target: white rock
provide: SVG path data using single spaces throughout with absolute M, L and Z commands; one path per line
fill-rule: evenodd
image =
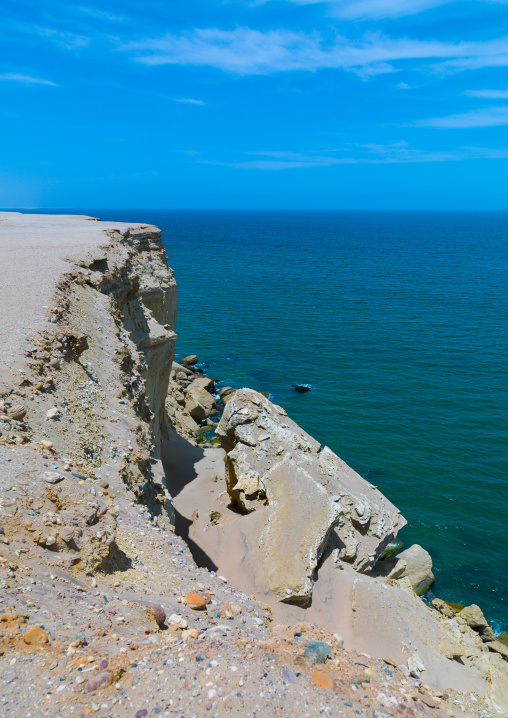
M 182 617 L 177 614 L 173 614 L 168 618 L 168 623 L 182 629 L 183 630 L 188 628 L 188 622 Z
M 44 472 L 42 476 L 43 480 L 47 483 L 54 484 L 58 483 L 63 480 L 64 480 L 65 477 L 63 475 L 56 472 Z
M 416 651 L 408 660 L 408 666 L 409 674 L 415 678 L 419 678 L 422 672 L 426 670 L 422 660 Z
M 345 646 L 344 645 L 344 639 L 337 633 L 333 634 L 333 635 L 336 640 L 338 645 L 341 647 Z

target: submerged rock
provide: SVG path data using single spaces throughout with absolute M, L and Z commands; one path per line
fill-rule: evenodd
M 297 392 L 301 393 L 305 393 L 310 391 L 311 390 L 311 386 L 306 384 L 293 384 L 291 385 Z
M 350 562 L 357 571 L 368 572 L 386 546 L 406 522 L 395 507 L 378 491 L 355 472 L 328 448 L 324 448 L 287 417 L 286 412 L 253 390 L 240 389 L 230 398 L 216 432 L 226 452 L 226 485 L 231 499 L 245 514 L 262 509 L 267 513 L 259 544 L 265 558 L 263 568 L 271 590 L 282 601 L 294 601 L 305 604 L 312 594 L 313 574 L 327 544 L 336 549 L 340 560 Z

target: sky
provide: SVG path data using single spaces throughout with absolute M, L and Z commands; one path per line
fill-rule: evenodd
M 508 209 L 508 0 L 143 0 L 107 0 L 94 4 L 53 0 L 2 0 L 0 20 L 0 208 L 130 208 L 193 209 Z

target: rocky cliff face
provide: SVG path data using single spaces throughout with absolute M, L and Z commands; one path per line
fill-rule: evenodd
M 177 308 L 177 287 L 172 270 L 168 267 L 167 256 L 162 245 L 160 229 L 152 226 L 135 226 L 122 230 L 109 230 L 105 233 L 111 238 L 111 243 L 80 261 L 80 266 L 87 270 L 87 283 L 109 297 L 114 315 L 126 339 L 121 359 L 121 365 L 125 375 L 124 384 L 126 395 L 139 392 L 141 381 L 144 385 L 142 392 L 152 415 L 150 426 L 156 451 L 159 451 L 161 438 L 165 437 L 165 402 L 175 348 Z M 138 395 L 140 406 L 143 400 Z

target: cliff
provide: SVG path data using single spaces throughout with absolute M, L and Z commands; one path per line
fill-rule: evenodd
M 370 570 L 403 521 L 394 506 L 287 418 L 284 411 L 250 390 L 231 395 L 218 432 L 225 448 L 202 448 L 188 438 L 219 404 L 210 382 L 184 366 L 173 368 L 177 306 L 176 284 L 156 227 L 101 222 L 91 218 L 0 213 L 0 249 L 6 280 L 0 287 L 0 302 L 5 309 L 0 395 L 0 667 L 5 680 L 3 705 L 10 715 L 112 715 L 182 714 L 297 715 L 305 703 L 310 715 L 338 709 L 359 714 L 414 716 L 416 710 L 451 716 L 505 709 L 508 678 L 502 653 L 484 648 L 483 638 L 492 638 L 475 614 L 451 618 L 425 605 L 412 590 L 414 554 L 395 560 L 389 574 Z M 291 585 L 300 605 L 279 600 Z M 473 697 L 443 690 L 449 686 L 477 694 Z M 306 486 L 312 485 L 313 501 L 305 508 Z M 291 527 L 291 555 L 282 543 Z M 293 531 L 296 514 L 304 530 Z

